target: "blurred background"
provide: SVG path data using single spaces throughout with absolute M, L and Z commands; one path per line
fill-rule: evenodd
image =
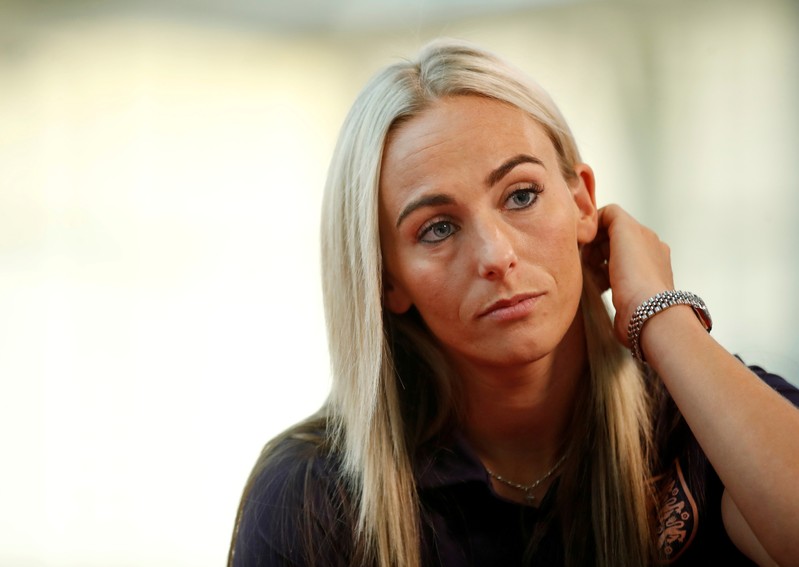
M 0 566 L 210 566 L 223 564 L 240 491 L 264 441 L 322 404 L 329 384 L 318 266 L 318 228 L 322 186 L 338 127 L 357 92 L 373 72 L 439 35 L 466 38 L 500 53 L 548 87 L 574 129 L 586 161 L 596 169 L 599 203 L 619 202 L 658 232 L 672 247 L 677 286 L 697 292 L 709 303 L 720 342 L 745 358 L 799 382 L 799 263 L 799 183 L 799 3 L 789 0 L 568 1 L 564 0 L 286 0 L 50 0 L 0 1 L 0 560 Z

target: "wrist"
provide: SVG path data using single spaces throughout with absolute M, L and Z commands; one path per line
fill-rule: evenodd
M 679 305 L 685 305 L 690 306 L 704 327 L 706 331 L 710 331 L 712 327 L 712 320 L 705 304 L 699 296 L 689 292 L 674 290 L 667 290 L 654 295 L 640 304 L 633 313 L 628 324 L 628 339 L 633 356 L 641 363 L 645 363 L 641 342 L 641 338 L 644 327 L 654 316 L 672 307 Z

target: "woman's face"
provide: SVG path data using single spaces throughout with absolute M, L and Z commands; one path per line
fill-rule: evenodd
M 597 223 L 591 170 L 585 165 L 577 166 L 577 177 L 568 182 L 561 173 L 556 152 L 544 129 L 520 109 L 483 97 L 461 96 L 440 99 L 422 113 L 402 124 L 388 137 L 380 177 L 380 232 L 385 271 L 385 306 L 399 315 L 414 305 L 427 325 L 455 362 L 480 367 L 519 366 L 542 358 L 555 351 L 574 321 L 581 295 L 582 279 L 579 245 L 594 239 Z

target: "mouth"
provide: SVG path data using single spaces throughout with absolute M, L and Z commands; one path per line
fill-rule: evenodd
M 543 293 L 522 293 L 509 298 L 499 300 L 491 304 L 482 311 L 478 313 L 477 318 L 513 319 L 527 315 L 532 309 L 537 299 L 543 295 Z

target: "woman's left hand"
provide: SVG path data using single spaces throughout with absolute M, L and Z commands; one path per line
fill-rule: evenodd
M 616 311 L 614 326 L 618 339 L 628 348 L 627 327 L 634 311 L 645 300 L 662 291 L 674 289 L 669 247 L 652 231 L 638 222 L 620 206 L 614 204 L 603 207 L 598 212 L 599 229 L 596 239 L 585 247 L 583 251 L 585 260 L 597 276 L 602 287 L 612 291 L 612 301 Z

